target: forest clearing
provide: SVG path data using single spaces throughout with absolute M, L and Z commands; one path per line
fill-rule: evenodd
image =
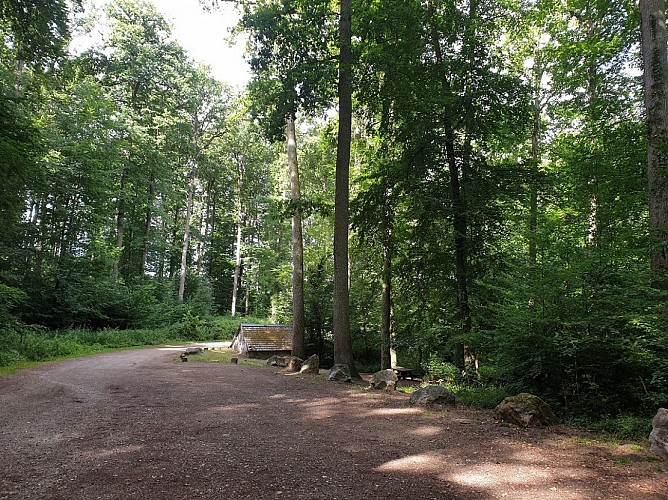
M 547 403 L 562 423 L 607 432 L 621 439 L 646 439 L 658 409 L 668 407 L 668 51 L 664 0 L 269 0 L 247 1 L 200 0 L 202 8 L 231 12 L 237 24 L 230 36 L 244 39 L 251 78 L 243 88 L 233 88 L 189 54 L 154 1 L 0 0 L 0 374 L 43 361 L 125 348 L 232 339 L 242 323 L 286 325 L 291 355 L 303 359 L 316 354 L 323 368 L 344 364 L 352 377 L 403 366 L 402 377 L 427 379 L 453 390 L 460 401 L 485 413 L 508 396 L 529 393 Z M 451 472 L 428 475 L 434 486 L 469 488 Z M 613 476 L 649 465 L 632 457 L 630 467 L 617 469 L 614 459 L 602 469 Z M 369 456 L 371 475 L 395 462 Z M 227 370 L 231 367 L 182 367 L 176 373 Z M 357 398 L 335 387 L 327 389 L 350 405 Z M 486 428 L 503 444 L 501 429 L 489 422 Z M 540 450 L 562 460 L 558 445 Z M 446 468 L 447 454 L 437 448 L 439 468 Z M 406 444 L 395 460 L 415 455 Z M 633 494 L 651 489 L 642 478 Z
M 366 390 L 361 386 L 288 375 L 271 367 L 253 367 L 223 363 L 182 363 L 178 358 L 179 348 L 172 347 L 119 352 L 46 364 L 0 379 L 0 498 L 7 499 L 211 499 L 230 498 L 259 499 L 467 499 L 568 500 L 614 499 L 627 500 L 668 498 L 668 476 L 665 462 L 658 461 L 643 447 L 628 443 L 597 440 L 591 433 L 558 426 L 550 429 L 523 429 L 494 422 L 491 411 L 457 407 L 427 409 L 408 406 L 406 393 Z

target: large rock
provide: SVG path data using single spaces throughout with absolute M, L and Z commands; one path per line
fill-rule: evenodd
M 495 409 L 495 419 L 517 425 L 521 427 L 541 427 L 556 424 L 557 420 L 552 410 L 543 400 L 536 396 L 526 393 L 523 393 L 505 398 Z
M 286 359 L 286 371 L 291 372 L 299 372 L 301 368 L 304 361 L 300 358 L 295 356 L 287 356 Z
M 450 391 L 444 387 L 437 385 L 432 386 L 428 386 L 417 390 L 411 394 L 410 401 L 411 404 L 416 404 L 428 406 L 435 405 L 455 405 L 455 395 Z
M 327 377 L 327 381 L 338 381 L 351 382 L 352 380 L 349 369 L 348 365 L 344 364 L 335 364 L 330 370 Z
M 311 374 L 319 374 L 319 357 L 315 354 L 305 360 L 301 366 L 300 373 Z
M 390 369 L 385 369 L 377 372 L 372 375 L 371 383 L 371 387 L 382 390 L 384 389 L 388 390 L 392 390 L 396 389 L 396 385 L 398 378 L 394 371 Z
M 204 350 L 200 347 L 188 347 L 184 352 L 185 356 L 194 355 L 198 355 L 202 353 L 203 351 Z
M 281 356 L 274 355 L 267 359 L 266 365 L 271 366 L 287 367 L 286 358 L 282 356 Z
M 650 451 L 659 455 L 668 460 L 668 409 L 660 407 L 652 422 L 652 430 L 649 437 L 650 445 Z

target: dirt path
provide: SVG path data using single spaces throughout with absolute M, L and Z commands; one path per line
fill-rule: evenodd
M 273 499 L 560 499 L 668 499 L 667 463 L 648 460 L 643 450 L 592 444 L 563 431 L 520 430 L 496 424 L 489 413 L 458 408 L 442 413 L 408 407 L 406 394 L 368 393 L 349 385 L 322 382 L 277 374 L 273 368 L 255 369 L 232 364 L 173 363 L 174 350 L 151 349 L 113 353 L 45 365 L 0 380 L 0 499 Z

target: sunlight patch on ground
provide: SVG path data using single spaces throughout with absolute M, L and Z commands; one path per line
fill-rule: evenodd
M 439 475 L 439 479 L 454 482 L 468 487 L 486 489 L 497 492 L 507 490 L 502 496 L 519 500 L 539 498 L 559 500 L 564 499 L 574 500 L 586 498 L 575 492 L 573 486 L 591 480 L 590 474 L 583 470 L 570 468 L 559 468 L 546 470 L 532 465 L 496 464 L 485 464 L 477 466 L 469 466 L 460 472 Z
M 335 398 L 324 398 L 308 402 L 304 401 L 299 403 L 303 408 L 302 413 L 304 417 L 315 420 L 321 420 L 333 417 L 336 413 L 338 400 Z
M 540 498 L 554 500 L 583 498 L 574 493 L 572 484 L 578 484 L 591 479 L 591 474 L 586 470 L 572 468 L 546 467 L 544 463 L 526 462 L 514 454 L 511 463 L 484 463 L 476 464 L 471 462 L 480 458 L 470 459 L 465 457 L 450 456 L 434 452 L 406 456 L 386 462 L 373 470 L 380 473 L 432 475 L 447 483 L 455 483 L 465 487 L 482 490 L 487 489 L 491 491 L 508 490 L 503 496 L 517 500 L 533 500 L 540 493 Z M 428 431 L 430 427 L 426 426 L 424 430 Z
M 425 437 L 436 436 L 442 432 L 442 428 L 435 426 L 421 426 L 417 428 L 409 431 L 408 432 L 409 434 L 417 436 Z
M 386 408 L 384 409 L 378 409 L 370 410 L 366 415 L 373 416 L 379 416 L 400 415 L 415 414 L 419 414 L 422 412 L 416 408 Z
M 380 472 L 404 472 L 408 471 L 413 472 L 415 467 L 419 468 L 420 473 L 437 473 L 442 471 L 446 464 L 443 456 L 431 453 L 424 453 L 422 454 L 412 455 L 389 461 L 376 468 L 375 471 Z
M 215 406 L 208 409 L 205 413 L 215 413 L 238 412 L 245 412 L 253 410 L 260 408 L 260 404 L 254 403 L 247 403 L 245 404 L 237 404 L 221 406 Z
M 490 486 L 494 484 L 523 485 L 528 485 L 533 484 L 538 480 L 543 480 L 550 479 L 553 475 L 543 470 L 529 466 L 517 466 L 505 464 L 486 464 L 483 466 L 468 466 L 465 471 L 447 476 L 447 479 L 462 484 L 470 486 Z
M 83 455 L 90 459 L 95 459 L 106 458 L 125 454 L 138 452 L 142 450 L 144 446 L 142 445 L 127 445 L 129 446 L 117 447 L 113 448 L 99 451 L 95 452 L 88 452 Z

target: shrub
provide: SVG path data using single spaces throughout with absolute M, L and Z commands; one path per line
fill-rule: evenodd
M 647 438 L 652 429 L 651 418 L 646 418 L 629 415 L 622 415 L 615 417 L 602 420 L 590 423 L 589 426 L 592 430 L 604 432 L 614 438 L 623 440 L 627 439 L 638 440 L 643 440 Z
M 461 377 L 461 373 L 457 367 L 453 363 L 444 362 L 433 356 L 426 362 L 425 368 L 428 375 L 437 380 L 441 380 L 445 383 L 449 384 L 453 383 Z
M 457 402 L 467 406 L 490 409 L 496 407 L 502 400 L 511 394 L 503 387 L 485 386 L 449 386 L 449 389 L 453 391 L 456 397 Z

